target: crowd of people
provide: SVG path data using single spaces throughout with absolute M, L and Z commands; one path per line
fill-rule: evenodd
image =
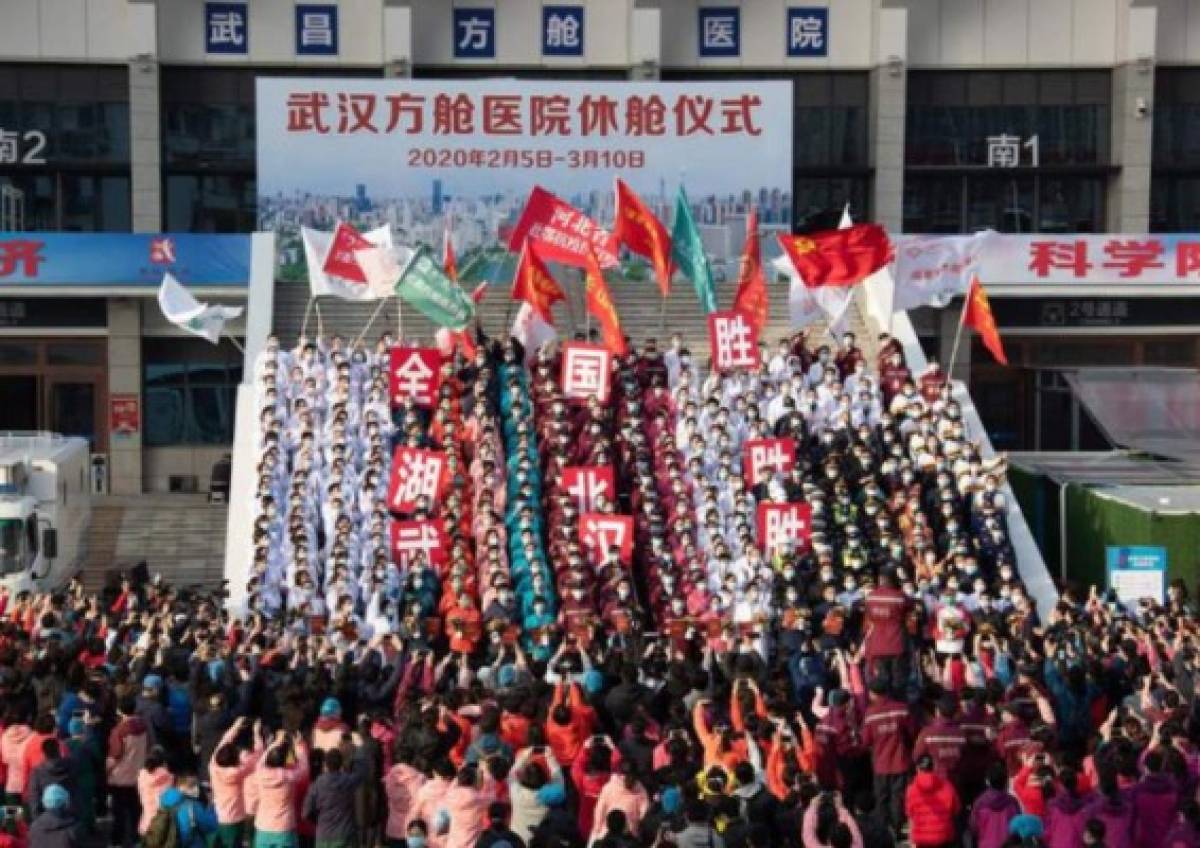
M 0 814 L 0 848 L 102 844 L 156 848 L 521 848 L 676 846 L 680 848 L 886 848 L 890 846 L 1181 848 L 1200 846 L 1200 718 L 1195 617 L 1184 586 L 1173 583 L 1167 603 L 1125 608 L 1103 593 L 1066 587 L 1044 620 L 1020 580 L 1005 523 L 1004 459 L 981 456 L 940 369 L 910 374 L 898 343 L 884 336 L 869 358 L 849 333 L 833 346 L 797 334 L 762 352 L 760 367 L 719 374 L 695 359 L 678 338 L 615 358 L 608 400 L 564 398 L 556 344 L 533 351 L 477 333 L 475 353 L 447 358 L 431 404 L 389 398 L 389 336 L 370 350 L 336 338 L 267 344 L 253 375 L 259 404 L 257 486 L 251 500 L 254 553 L 245 609 L 229 610 L 221 598 L 137 577 L 90 597 L 76 583 L 56 594 L 0 596 L 0 765 L 7 801 Z M 444 452 L 447 483 L 400 515 L 388 493 L 398 447 Z M 787 543 L 765 548 L 755 521 L 758 505 L 796 503 L 810 507 L 809 527 Z M 633 552 L 585 540 L 584 513 L 631 516 Z M 789 439 L 795 458 L 747 481 L 745 444 L 765 438 Z M 611 467 L 615 488 L 584 503 L 564 482 L 567 467 Z M 445 539 L 432 550 L 396 547 L 396 523 L 439 522 Z

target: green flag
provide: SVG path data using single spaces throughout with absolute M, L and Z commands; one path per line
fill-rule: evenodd
M 448 278 L 427 247 L 421 246 L 414 254 L 401 275 L 395 289 L 396 295 L 414 306 L 436 324 L 457 331 L 466 327 L 474 319 L 475 309 L 472 300 L 460 287 Z
M 692 215 L 685 192 L 681 185 L 678 193 L 672 235 L 672 259 L 677 268 L 692 282 L 698 298 L 707 314 L 716 311 L 715 291 L 712 273 L 703 246 L 702 240 Z

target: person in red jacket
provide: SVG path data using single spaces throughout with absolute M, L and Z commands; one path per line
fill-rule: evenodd
M 905 812 L 910 822 L 910 841 L 914 848 L 941 848 L 954 844 L 956 836 L 955 821 L 960 809 L 960 802 L 954 786 L 935 772 L 932 758 L 927 755 L 920 758 L 917 763 L 917 774 L 907 789 L 905 797 Z
M 907 705 L 888 697 L 888 681 L 877 678 L 870 683 L 870 702 L 866 710 L 862 724 L 862 743 L 871 753 L 876 808 L 888 822 L 897 833 L 902 825 L 905 784 L 912 765 L 911 754 L 916 733 L 911 713 Z
M 888 680 L 892 693 L 902 693 L 908 678 L 906 641 L 904 628 L 909 605 L 907 597 L 897 587 L 894 572 L 886 570 L 880 575 L 878 587 L 870 592 L 865 601 L 865 624 L 864 647 L 868 674 L 871 678 L 883 676 Z

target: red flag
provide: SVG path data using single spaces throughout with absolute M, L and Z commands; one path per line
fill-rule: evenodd
M 891 261 L 894 254 L 893 247 L 884 229 L 877 224 L 857 224 L 847 228 L 797 236 L 779 234 L 779 242 L 806 286 L 815 287 L 830 285 L 854 285 L 877 271 Z
M 526 239 L 538 245 L 541 258 L 547 262 L 559 262 L 577 267 L 586 267 L 589 250 L 595 250 L 602 268 L 615 267 L 618 263 L 617 255 L 618 243 L 614 237 L 577 209 L 539 186 L 535 186 L 510 237 L 509 249 L 514 252 L 520 251 Z
M 992 355 L 996 361 L 1003 365 L 1008 365 L 1002 342 L 986 292 L 977 277 L 973 277 L 968 293 L 962 316 L 962 325 L 974 329 L 978 333 L 983 344 Z
M 624 356 L 628 350 L 620 326 L 619 319 L 606 282 L 603 277 L 598 261 L 594 253 L 589 252 L 586 274 L 585 300 L 587 309 L 599 322 L 604 345 L 615 355 Z
M 650 259 L 654 269 L 660 291 L 664 298 L 669 295 L 673 268 L 671 259 L 672 247 L 671 239 L 664 225 L 654 215 L 637 194 L 620 178 L 616 178 L 616 206 L 613 236 L 619 244 L 625 245 L 632 252 Z
M 746 237 L 740 263 L 738 284 L 732 310 L 743 313 L 754 328 L 756 334 L 760 335 L 767 322 L 769 309 L 768 292 L 761 262 L 757 212 L 752 209 L 747 219 Z
M 452 242 L 452 231 L 449 217 L 447 217 L 444 233 L 442 262 L 444 271 L 447 277 L 451 280 L 457 282 L 458 280 L 458 275 L 455 255 Z
M 324 273 L 360 283 L 367 283 L 367 277 L 355 255 L 355 251 L 375 248 L 376 246 L 365 238 L 361 233 L 345 222 L 338 222 L 322 267 Z
M 564 293 L 557 281 L 551 276 L 540 255 L 540 249 L 535 249 L 532 243 L 527 241 L 523 246 L 513 282 L 511 295 L 513 300 L 527 302 L 545 322 L 552 324 L 551 305 L 565 299 Z

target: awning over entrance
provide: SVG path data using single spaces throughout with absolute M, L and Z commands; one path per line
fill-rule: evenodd
M 1200 467 L 1200 373 L 1187 369 L 1141 368 L 1088 368 L 1064 374 L 1072 389 L 1105 435 L 1113 444 L 1132 450 L 1176 459 Z

